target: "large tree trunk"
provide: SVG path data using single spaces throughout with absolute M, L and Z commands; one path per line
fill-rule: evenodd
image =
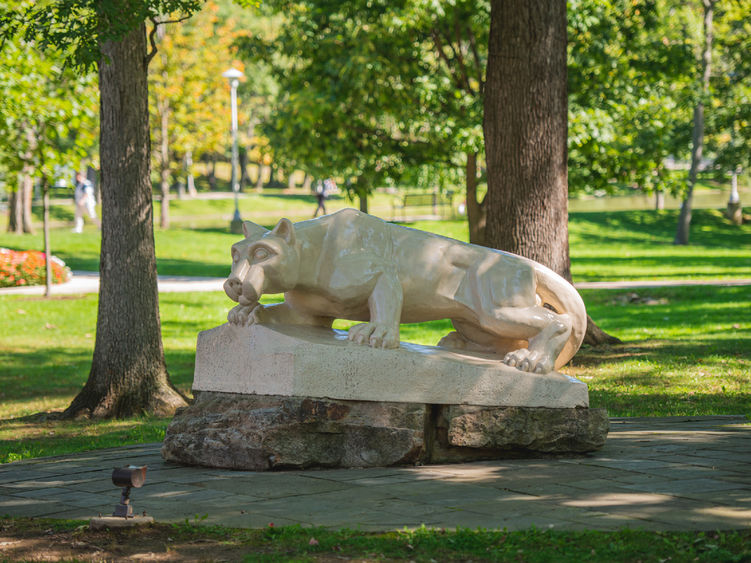
M 571 282 L 568 234 L 567 132 L 566 2 L 560 0 L 492 0 L 491 19 L 484 105 L 484 134 L 487 165 L 488 191 L 485 202 L 487 215 L 484 245 L 525 256 L 545 265 Z M 616 340 L 601 331 L 590 319 L 586 337 L 589 342 L 601 343 Z
M 485 197 L 482 202 L 478 201 L 477 192 L 478 177 L 477 176 L 477 153 L 472 152 L 466 154 L 467 158 L 465 174 L 466 178 L 466 207 L 469 230 L 469 236 L 471 244 L 485 245 L 486 212 L 485 214 Z
M 692 197 L 703 152 L 704 124 L 704 103 L 709 94 L 709 83 L 711 71 L 711 59 L 713 36 L 713 8 L 716 0 L 703 0 L 704 14 L 703 22 L 704 44 L 701 62 L 701 89 L 698 100 L 694 108 L 693 121 L 691 163 L 688 176 L 687 191 L 680 210 L 674 244 L 679 245 L 689 245 L 690 226 L 692 215 Z
M 145 26 L 141 25 L 119 41 L 103 43 L 99 73 L 100 95 L 100 142 L 102 197 L 102 231 L 100 265 L 100 284 L 96 339 L 91 369 L 87 383 L 65 412 L 66 416 L 122 417 L 144 413 L 168 415 L 186 402 L 170 383 L 164 359 L 159 315 L 150 177 L 150 155 Z
M 169 229 L 170 170 L 169 141 L 169 102 L 166 98 L 159 104 L 160 124 L 160 191 L 161 195 L 160 216 L 160 229 Z
M 561 0 L 493 0 L 491 4 L 491 21 L 484 109 L 484 131 L 488 176 L 486 244 L 530 258 L 547 266 L 567 279 L 571 279 L 567 227 L 567 138 L 566 3 Z

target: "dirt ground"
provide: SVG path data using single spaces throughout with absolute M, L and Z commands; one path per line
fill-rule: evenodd
M 0 560 L 57 561 L 63 560 L 98 561 L 232 561 L 242 560 L 249 550 L 247 546 L 233 544 L 225 545 L 218 540 L 201 538 L 197 539 L 179 539 L 172 537 L 174 530 L 157 524 L 135 530 L 91 530 L 86 526 L 70 531 L 23 529 L 0 529 Z

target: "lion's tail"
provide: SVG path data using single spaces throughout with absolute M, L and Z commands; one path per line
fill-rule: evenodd
M 537 284 L 537 293 L 542 301 L 542 305 L 560 314 L 568 314 L 572 321 L 572 330 L 568 340 L 555 362 L 555 369 L 558 369 L 570 361 L 577 352 L 583 341 L 587 326 L 587 315 L 584 303 L 576 289 L 563 278 L 545 266 L 535 263 L 535 269 Z

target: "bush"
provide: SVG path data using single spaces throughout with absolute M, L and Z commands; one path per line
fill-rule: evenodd
M 44 284 L 46 279 L 45 262 L 45 253 L 37 251 L 15 251 L 0 247 L 0 287 L 9 287 Z M 71 277 L 71 271 L 59 257 L 51 256 L 52 283 L 62 283 L 68 281 Z

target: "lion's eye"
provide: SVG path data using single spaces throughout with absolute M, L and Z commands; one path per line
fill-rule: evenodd
M 253 253 L 252 257 L 254 262 L 256 261 L 260 261 L 266 259 L 270 254 L 268 250 L 264 248 L 257 248 Z
M 236 248 L 232 248 L 231 251 L 232 258 L 233 262 L 237 262 L 239 259 L 239 253 Z

